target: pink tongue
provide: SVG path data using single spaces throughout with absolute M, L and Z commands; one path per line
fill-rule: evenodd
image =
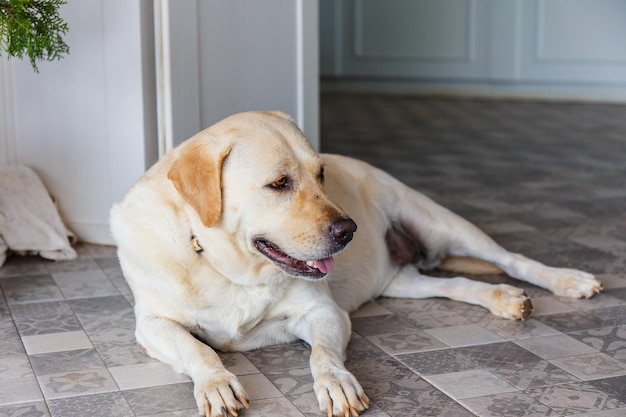
M 314 261 L 314 266 L 318 269 L 323 273 L 328 273 L 332 271 L 334 267 L 334 261 L 333 257 L 329 257 L 327 258 Z

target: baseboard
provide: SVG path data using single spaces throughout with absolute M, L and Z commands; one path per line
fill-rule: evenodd
M 626 85 L 621 87 L 597 85 L 559 84 L 485 83 L 461 82 L 424 82 L 408 80 L 352 79 L 345 79 L 323 79 L 320 85 L 320 92 L 325 93 L 338 92 L 387 94 L 400 95 L 413 95 L 509 99 L 575 101 L 611 103 L 622 104 L 626 103 Z
M 102 224 L 78 222 L 66 222 L 67 227 L 77 236 L 80 242 L 89 243 L 100 245 L 107 245 L 111 246 L 115 244 L 108 224 Z

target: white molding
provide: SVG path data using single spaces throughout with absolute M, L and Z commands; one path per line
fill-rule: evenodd
M 157 117 L 158 149 L 159 157 L 163 155 L 174 146 L 173 132 L 172 99 L 171 59 L 170 46 L 170 4 L 169 0 L 156 0 L 154 9 L 155 53 L 155 59 L 157 87 L 156 89 L 157 107 Z
M 205 127 L 201 122 L 201 112 L 200 57 L 199 6 L 198 1 L 184 1 L 169 0 L 167 33 L 168 43 L 168 59 L 165 63 L 169 71 L 169 75 L 166 81 L 170 83 L 169 90 L 169 105 L 172 141 L 171 146 L 175 146 L 194 135 Z
M 298 124 L 305 133 L 315 149 L 320 150 L 319 115 L 319 36 L 318 1 L 297 0 L 296 7 L 296 37 L 297 41 L 296 62 L 297 69 L 296 84 L 296 92 L 297 119 Z
M 344 42 L 343 21 L 345 1 L 339 0 L 333 0 L 334 1 L 334 63 L 334 71 L 336 75 L 343 75 L 343 48 Z
M 0 60 L 0 166 L 4 166 L 18 163 L 15 118 L 13 64 L 5 57 Z
M 305 49 L 304 22 L 303 0 L 296 0 L 296 53 L 296 98 L 297 110 L 296 119 L 301 128 L 303 128 L 305 119 L 304 102 L 304 89 L 306 65 L 305 64 Z

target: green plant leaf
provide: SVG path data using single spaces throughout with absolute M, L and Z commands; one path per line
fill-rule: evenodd
M 67 24 L 59 15 L 59 8 L 67 2 L 63 0 L 0 0 L 0 51 L 5 51 L 9 57 L 21 58 L 27 56 L 35 72 L 38 72 L 37 61 L 45 60 L 50 61 L 60 59 L 69 52 L 69 48 L 62 38 L 70 30 Z

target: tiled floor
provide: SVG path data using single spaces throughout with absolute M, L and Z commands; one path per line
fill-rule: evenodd
M 330 95 L 322 98 L 324 150 L 356 156 L 382 167 L 481 226 L 505 246 L 551 264 L 576 267 L 597 273 L 605 282 L 606 291 L 593 300 L 572 300 L 553 296 L 543 290 L 520 283 L 535 300 L 535 316 L 522 323 L 495 318 L 481 308 L 439 299 L 421 300 L 379 299 L 353 315 L 354 336 L 348 350 L 347 367 L 358 377 L 373 403 L 365 417 L 451 416 L 626 416 L 626 106 L 400 98 L 380 96 Z M 78 261 L 55 264 L 35 258 L 12 257 L 0 273 L 0 416 L 114 417 L 119 416 L 196 416 L 191 384 L 187 378 L 143 355 L 134 343 L 132 297 L 122 277 L 112 248 L 80 245 Z M 252 399 L 252 407 L 241 416 L 319 416 L 312 390 L 307 347 L 299 343 L 251 352 L 222 354 L 224 362 L 241 380 Z M 480 278 L 495 282 L 514 282 L 502 275 Z

